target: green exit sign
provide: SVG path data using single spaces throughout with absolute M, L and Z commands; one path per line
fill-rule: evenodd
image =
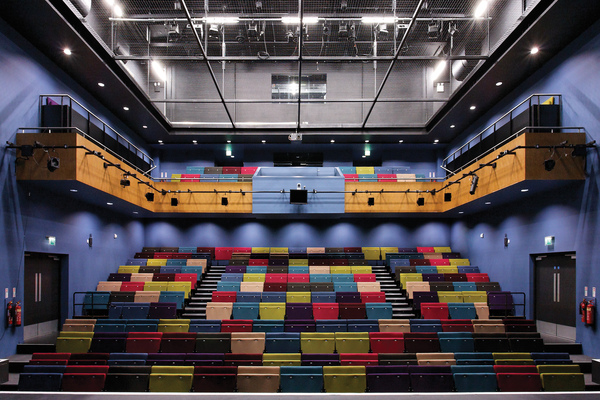
M 54 246 L 56 245 L 56 237 L 52 236 L 48 236 L 47 239 L 49 245 Z
M 555 241 L 555 237 L 553 236 L 546 236 L 545 239 L 545 246 L 553 246 Z

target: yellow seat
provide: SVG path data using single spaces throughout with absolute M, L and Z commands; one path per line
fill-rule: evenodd
M 241 282 L 240 285 L 240 292 L 262 292 L 264 288 L 264 282 Z
M 450 265 L 457 266 L 469 266 L 470 264 L 470 263 L 469 259 L 449 259 Z
M 120 291 L 122 282 L 120 281 L 100 281 L 97 286 L 96 290 L 99 291 Z
M 276 392 L 279 390 L 280 380 L 280 366 L 239 366 L 237 376 L 237 386 L 238 392 Z
M 362 251 L 364 255 L 364 259 L 367 260 L 380 260 L 380 248 L 378 247 L 362 247 Z
M 265 349 L 265 340 L 266 335 L 265 332 L 231 332 L 231 353 L 237 353 L 256 354 L 263 353 Z
M 233 302 L 208 302 L 206 305 L 206 320 L 222 320 L 231 319 L 233 308 Z
M 351 273 L 356 274 L 371 274 L 372 272 L 372 267 L 370 266 L 351 266 Z
M 308 266 L 308 259 L 290 259 L 289 262 L 289 266 Z
M 335 350 L 335 334 L 331 332 L 322 333 L 308 332 L 301 332 L 300 336 L 300 340 L 301 348 L 302 353 L 313 354 L 333 354 Z
M 119 266 L 118 271 L 118 273 L 138 273 L 140 268 L 140 266 L 132 265 L 127 265 L 123 266 Z
M 148 259 L 147 262 L 147 266 L 166 266 L 167 264 L 167 259 Z
M 170 373 L 151 373 L 149 377 L 149 392 L 190 392 L 193 380 L 193 373 L 188 374 Z
M 252 247 L 251 252 L 254 253 L 268 253 L 270 252 L 270 248 L 268 247 Z
M 369 336 L 368 332 L 335 332 L 334 338 L 335 336 L 336 349 L 337 353 L 368 353 L 370 349 L 370 345 Z
M 163 281 L 159 282 L 146 282 L 144 286 L 144 291 L 167 291 L 168 285 L 169 282 Z
M 374 169 L 374 167 L 370 167 L 366 166 L 364 167 L 356 167 L 356 174 L 375 174 Z
M 180 182 L 181 176 L 181 174 L 171 174 L 171 182 Z
M 422 282 L 423 278 L 421 273 L 401 273 L 400 276 L 400 280 L 401 288 L 405 288 L 406 287 L 406 283 L 410 281 L 417 281 Z
M 243 276 L 243 282 L 265 282 L 265 274 L 263 273 L 244 273 Z
M 94 330 L 95 324 L 72 323 L 71 323 L 65 323 L 64 325 L 63 323 L 62 331 L 67 332 L 94 332 Z
M 71 336 L 63 337 L 59 336 L 56 341 L 56 353 L 87 353 L 91 345 L 92 337 L 69 337 Z M 93 332 L 66 332 L 69 333 L 91 333 L 93 336 Z
M 286 308 L 286 303 L 263 303 L 265 302 L 259 304 L 259 313 L 260 319 L 271 320 L 282 320 L 285 318 Z
M 291 303 L 311 303 L 311 292 L 286 292 L 286 302 Z
M 457 266 L 452 266 L 452 265 L 450 266 L 437 266 L 436 269 L 437 269 L 437 273 L 458 273 L 458 269 Z
M 329 269 L 331 274 L 337 274 L 342 273 L 346 274 L 348 273 L 352 273 L 352 267 L 350 266 L 330 266 Z
M 411 332 L 410 320 L 406 319 L 378 319 L 379 327 L 379 332 Z
M 446 291 L 438 291 L 438 298 L 440 303 L 463 303 L 463 296 L 462 292 Z
M 288 254 L 289 252 L 288 247 L 271 247 L 270 249 L 270 253 L 273 254 Z
M 365 366 L 324 366 L 323 369 L 324 384 L 325 392 L 332 393 L 361 393 L 366 391 L 366 371 Z
M 263 353 L 263 366 L 301 366 L 301 353 Z
M 331 272 L 331 268 L 333 267 L 327 266 L 309 266 L 309 273 L 312 274 L 330 274 Z
M 192 283 L 189 281 L 179 281 L 177 282 L 168 282 L 167 285 L 167 291 L 179 291 L 184 292 L 184 296 L 186 299 L 189 298 Z
M 159 323 L 158 326 L 158 332 L 164 332 L 162 333 L 169 332 L 183 332 L 181 333 L 189 332 L 189 322 L 188 324 L 180 323 Z
M 566 392 L 577 391 L 585 391 L 586 389 L 584 375 L 583 373 L 557 373 L 541 373 L 540 376 L 543 388 L 545 392 L 562 391 Z
M 507 359 L 512 359 L 514 360 L 519 359 L 523 359 L 530 360 L 531 358 L 531 353 L 523 352 L 494 352 L 493 351 L 492 356 L 494 360 Z
M 381 247 L 380 249 L 381 259 L 384 260 L 386 259 L 386 254 L 389 253 L 397 253 L 398 251 L 398 247 Z
M 535 365 L 535 363 L 533 359 L 499 359 L 494 361 L 496 366 L 497 365 Z
M 93 332 L 81 331 L 62 331 L 60 332 L 59 333 L 58 338 L 93 338 L 94 334 Z
M 207 265 L 207 260 L 205 259 L 187 259 L 186 262 L 186 266 L 199 266 L 204 267 L 203 270 L 203 272 Z
M 487 305 L 487 292 L 485 291 L 463 291 L 462 294 L 463 294 L 463 298 L 465 303 L 486 303 Z
M 130 280 L 132 282 L 152 282 L 153 277 L 153 273 L 132 273 Z
M 452 252 L 450 247 L 434 247 L 434 252 L 439 253 L 450 253 Z
M 151 368 L 151 373 L 156 373 L 161 374 L 159 373 L 181 374 L 194 374 L 194 366 L 172 366 L 152 365 Z

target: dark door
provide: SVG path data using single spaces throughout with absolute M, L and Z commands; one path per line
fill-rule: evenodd
M 534 256 L 535 264 L 535 314 L 537 320 L 569 327 L 575 327 L 577 315 L 576 292 L 576 264 L 575 253 L 552 253 L 548 254 Z
M 51 254 L 35 253 L 25 253 L 24 274 L 24 293 L 23 316 L 23 326 L 33 325 L 60 319 L 60 275 L 61 263 L 59 257 Z

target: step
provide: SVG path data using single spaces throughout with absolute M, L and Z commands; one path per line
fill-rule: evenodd
M 206 318 L 206 314 L 204 313 L 183 313 L 182 316 L 182 318 L 196 319 L 204 319 Z
M 206 308 L 205 306 L 201 307 L 186 307 L 183 311 L 183 313 L 194 312 L 205 312 Z
M 581 343 L 545 343 L 545 348 L 547 352 L 559 352 L 568 353 L 574 355 L 578 355 L 583 354 L 582 347 Z

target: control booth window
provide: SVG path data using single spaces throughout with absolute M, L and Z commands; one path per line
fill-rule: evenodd
M 272 74 L 272 99 L 283 100 L 297 100 L 299 91 L 301 95 L 301 99 L 309 99 L 326 100 L 327 74 L 312 74 L 302 75 L 301 80 L 301 88 L 299 88 L 298 81 L 298 75 L 282 75 Z

